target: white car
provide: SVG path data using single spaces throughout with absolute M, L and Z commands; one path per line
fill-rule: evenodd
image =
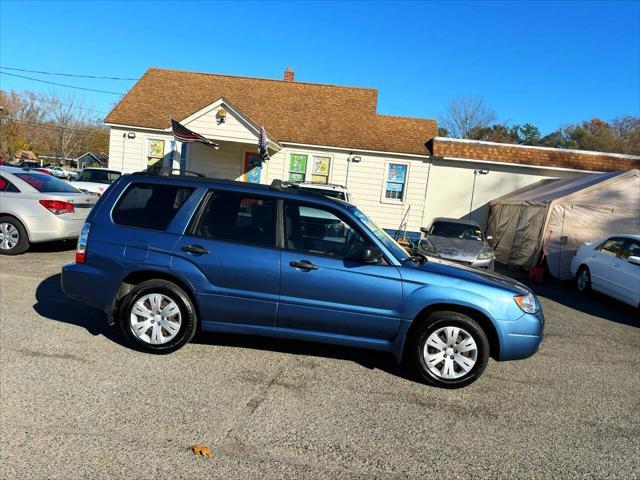
M 320 184 L 309 182 L 302 182 L 295 184 L 300 188 L 306 191 L 311 191 L 328 197 L 335 198 L 351 203 L 351 198 L 348 191 L 344 186 L 335 184 Z
M 68 171 L 59 166 L 49 166 L 51 167 L 46 167 L 45 169 L 51 172 L 53 176 L 63 179 L 70 179 L 74 177 L 76 173 L 69 171 Z
M 613 235 L 595 242 L 582 245 L 577 251 L 571 262 L 571 274 L 576 280 L 579 291 L 584 292 L 592 289 L 617 299 L 630 305 L 640 308 L 640 235 Z
M 122 175 L 122 172 L 113 169 L 103 168 L 85 168 L 72 181 L 73 186 L 83 192 L 90 193 L 99 196 L 101 196 L 110 185 Z
M 31 243 L 78 238 L 82 227 L 91 209 L 97 201 L 97 196 L 84 194 L 65 182 L 51 175 L 32 170 L 5 166 L 0 166 L 0 255 L 14 255 L 22 253 L 28 249 Z

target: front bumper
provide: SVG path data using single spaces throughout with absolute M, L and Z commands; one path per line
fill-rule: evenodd
M 536 353 L 543 339 L 544 322 L 545 322 L 542 310 L 535 314 L 525 314 L 517 320 L 509 322 L 497 322 L 498 332 L 500 339 L 500 345 L 499 360 L 515 360 L 529 357 Z

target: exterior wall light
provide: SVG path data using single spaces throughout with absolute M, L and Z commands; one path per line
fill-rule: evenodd
M 218 124 L 226 123 L 225 122 L 227 114 L 226 110 L 224 108 L 220 108 L 217 113 Z
M 128 132 L 127 134 L 127 138 L 131 139 L 135 139 L 136 138 L 136 134 L 133 132 Z

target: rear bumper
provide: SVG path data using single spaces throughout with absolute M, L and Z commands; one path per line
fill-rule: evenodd
M 52 214 L 45 216 L 34 217 L 33 219 L 29 219 L 26 226 L 28 230 L 29 240 L 34 243 L 57 240 L 72 239 L 78 238 L 82 227 L 90 209 L 87 209 L 87 213 L 84 217 L 71 219 L 63 218 Z
M 516 321 L 508 322 L 499 322 L 499 329 L 498 334 L 500 338 L 500 345 L 499 360 L 515 360 L 529 357 L 536 353 L 543 339 L 544 317 L 542 311 L 536 314 L 525 314 Z
M 112 287 L 114 280 L 113 275 L 109 275 L 103 271 L 87 265 L 71 263 L 63 266 L 61 274 L 61 287 L 64 294 L 70 298 L 97 308 L 105 312 L 109 319 L 113 308 L 114 299 L 118 289 Z

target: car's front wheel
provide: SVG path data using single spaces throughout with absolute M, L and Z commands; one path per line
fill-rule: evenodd
M 488 362 L 490 351 L 489 342 L 486 334 L 480 325 L 474 320 L 468 316 L 458 312 L 444 311 L 438 311 L 430 314 L 418 327 L 412 336 L 411 349 L 411 356 L 417 372 L 424 381 L 431 385 L 443 388 L 459 388 L 469 385 L 480 377 Z
M 121 330 L 129 342 L 136 348 L 151 353 L 163 354 L 172 352 L 180 348 L 192 339 L 196 332 L 197 320 L 194 305 L 188 294 L 176 284 L 163 280 L 149 280 L 136 285 L 122 300 L 119 312 L 119 322 Z

